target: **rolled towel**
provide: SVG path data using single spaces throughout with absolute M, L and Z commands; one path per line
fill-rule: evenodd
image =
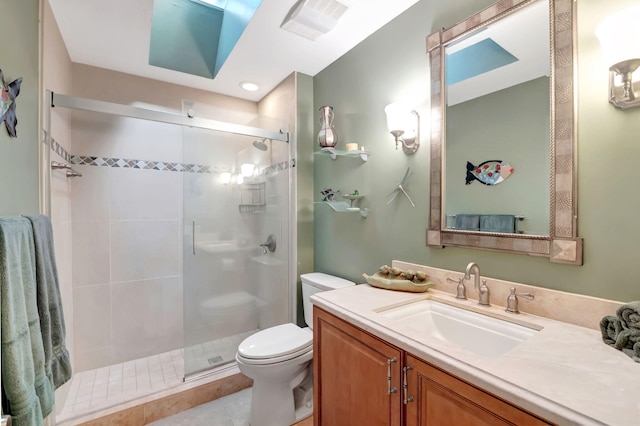
M 617 336 L 616 341 L 614 347 L 620 350 L 625 349 L 632 349 L 635 344 L 640 342 L 640 329 L 623 329 Z
M 640 342 L 634 344 L 632 349 L 623 348 L 622 351 L 627 355 L 632 358 L 635 362 L 639 362 L 640 364 Z
M 616 311 L 616 315 L 622 320 L 622 324 L 624 328 L 640 330 L 640 301 L 635 301 L 623 305 L 619 307 Z
M 618 336 L 622 331 L 623 329 L 621 320 L 615 316 L 604 316 L 600 322 L 600 327 L 604 343 L 611 346 L 615 346 Z

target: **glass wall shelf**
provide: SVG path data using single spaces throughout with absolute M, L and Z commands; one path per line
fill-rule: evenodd
M 366 208 L 352 207 L 350 202 L 342 201 L 322 201 L 320 202 L 316 202 L 313 204 L 325 204 L 330 206 L 334 211 L 339 212 L 345 212 L 350 213 L 355 212 L 359 212 L 361 216 L 366 218 L 370 210 Z
M 336 160 L 338 156 L 351 157 L 353 158 L 360 157 L 362 161 L 366 162 L 370 153 L 368 151 L 356 150 L 348 151 L 338 150 L 330 148 L 323 148 L 320 150 L 314 152 L 314 155 L 330 156 L 334 160 Z

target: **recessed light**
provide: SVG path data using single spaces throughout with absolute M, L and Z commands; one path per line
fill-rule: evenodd
M 256 82 L 250 81 L 243 81 L 239 83 L 240 87 L 244 89 L 244 90 L 251 91 L 251 92 L 258 91 L 260 88 L 260 84 Z

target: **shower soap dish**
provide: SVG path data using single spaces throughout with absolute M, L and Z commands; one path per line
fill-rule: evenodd
M 416 272 L 411 270 L 403 271 L 397 268 L 391 268 L 385 264 L 376 273 L 370 276 L 363 272 L 363 276 L 371 286 L 385 289 L 412 292 L 426 292 L 434 283 L 428 280 L 429 277 L 423 272 L 420 271 Z

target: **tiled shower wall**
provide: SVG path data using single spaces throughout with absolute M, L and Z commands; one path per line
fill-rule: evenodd
M 182 173 L 160 170 L 74 164 L 73 168 L 84 175 L 72 181 L 72 212 L 73 290 L 76 369 L 82 371 L 182 347 L 181 217 L 182 211 Z M 88 156 L 119 159 L 126 158 L 153 160 L 168 162 L 182 162 L 180 126 L 74 111 L 72 121 L 72 152 L 74 156 Z

